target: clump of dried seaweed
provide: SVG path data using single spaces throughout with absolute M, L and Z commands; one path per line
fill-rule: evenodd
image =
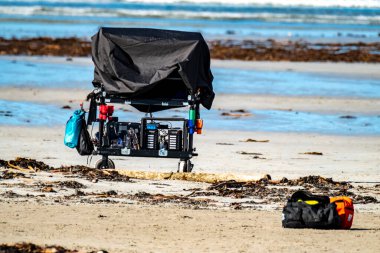
M 98 180 L 102 179 L 112 181 L 116 181 L 127 182 L 131 180 L 128 176 L 122 175 L 116 171 L 111 171 L 101 170 L 79 165 L 73 166 L 63 166 L 58 168 L 54 168 L 48 165 L 41 161 L 33 160 L 35 159 L 21 158 L 19 157 L 14 160 L 6 161 L 0 159 L 0 166 L 9 169 L 14 169 L 23 172 L 30 172 L 43 171 L 64 173 L 68 173 L 80 176 L 90 180 Z
M 313 175 L 290 180 L 286 178 L 279 180 L 272 180 L 271 175 L 267 175 L 258 181 L 240 182 L 233 180 L 217 182 L 212 184 L 206 189 L 197 189 L 187 196 L 168 195 L 156 194 L 142 193 L 126 195 L 119 195 L 115 192 L 102 194 L 85 194 L 79 191 L 72 197 L 85 196 L 90 196 L 109 198 L 124 198 L 152 204 L 165 203 L 178 203 L 194 205 L 207 205 L 210 199 L 199 199 L 199 197 L 206 196 L 214 196 L 235 198 L 240 199 L 245 198 L 260 199 L 260 204 L 285 202 L 288 197 L 296 191 L 300 189 L 308 190 L 314 194 L 333 196 L 340 196 L 344 195 L 352 197 L 354 202 L 363 204 L 380 202 L 375 197 L 367 195 L 361 195 L 357 193 L 362 191 L 360 187 L 353 192 L 353 185 L 347 182 L 335 181 L 331 178 L 327 178 Z M 121 174 L 115 170 L 101 170 L 79 165 L 73 166 L 63 166 L 58 168 L 54 168 L 42 162 L 33 159 L 21 158 L 16 158 L 15 160 L 5 161 L 0 159 L 0 166 L 5 167 L 7 170 L 0 171 L 0 179 L 9 179 L 26 176 L 23 172 L 47 171 L 53 173 L 60 173 L 73 175 L 93 181 L 102 180 L 125 182 L 130 182 L 130 177 Z M 76 181 L 53 182 L 57 187 L 77 189 L 84 188 L 84 185 Z M 45 187 L 53 187 L 53 185 L 42 185 Z M 16 170 L 21 172 L 15 172 L 7 168 Z
M 59 246 L 41 246 L 31 243 L 17 243 L 15 244 L 0 244 L 0 252 L 3 253 L 16 253 L 20 252 L 25 253 L 73 253 L 77 253 L 80 252 L 76 250 L 72 250 Z M 103 250 L 99 250 L 101 251 L 91 251 L 87 253 L 96 253 L 94 252 L 103 253 L 107 253 L 107 251 Z M 84 251 L 79 251 L 82 252 Z
M 378 201 L 375 197 L 362 195 L 353 193 L 350 189 L 355 188 L 347 182 L 341 182 L 335 181 L 331 178 L 326 178 L 319 176 L 307 176 L 292 180 L 284 178 L 278 181 L 270 180 L 270 176 L 257 181 L 247 182 L 238 182 L 234 180 L 220 182 L 212 184 L 206 191 L 194 191 L 190 196 L 218 196 L 238 198 L 248 198 L 252 197 L 262 199 L 266 202 L 284 202 L 292 194 L 299 189 L 305 189 L 310 191 L 314 194 L 333 196 L 340 196 L 344 195 L 353 198 L 354 202 L 358 204 L 378 203 Z
M 103 170 L 91 168 L 90 167 L 75 165 L 77 166 L 64 166 L 51 170 L 51 172 L 69 173 L 70 174 L 78 175 L 85 178 L 89 180 L 106 180 L 111 181 L 128 182 L 130 181 L 130 177 L 121 174 L 114 170 Z
M 0 160 L 0 167 L 2 167 L 12 169 L 16 169 L 22 171 L 48 171 L 52 169 L 53 168 L 43 162 L 32 159 L 18 157 L 14 160 L 4 161 L 6 160 Z

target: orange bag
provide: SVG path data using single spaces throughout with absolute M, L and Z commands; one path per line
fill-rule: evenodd
M 337 197 L 330 197 L 330 203 L 335 203 L 338 214 L 340 218 L 341 222 L 340 228 L 343 229 L 350 229 L 352 225 L 354 216 L 354 208 L 352 199 L 346 196 L 339 196 Z

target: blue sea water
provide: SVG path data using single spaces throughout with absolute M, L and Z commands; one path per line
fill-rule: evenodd
M 17 38 L 42 36 L 57 37 L 78 37 L 88 39 L 102 26 L 125 27 L 146 27 L 201 32 L 206 39 L 222 38 L 227 39 L 266 39 L 350 42 L 378 42 L 380 38 L 380 1 L 375 0 L 297 1 L 302 4 L 296 4 L 292 1 L 266 0 L 264 5 L 260 0 L 234 1 L 216 0 L 193 3 L 180 0 L 165 0 L 152 2 L 141 0 L 132 1 L 122 0 L 79 0 L 0 0 L 0 37 Z M 288 71 L 263 71 L 221 68 L 213 68 L 215 92 L 220 93 L 259 94 L 299 96 L 345 97 L 380 98 L 380 80 L 367 77 L 340 76 Z M 340 115 L 266 110 L 252 110 L 254 116 L 242 119 L 232 119 L 221 116 L 219 110 L 203 111 L 207 127 L 235 130 L 238 125 L 240 130 L 311 132 L 331 134 L 357 134 L 380 135 L 380 118 L 376 115 L 359 115 L 354 119 L 340 119 Z M 0 57 L 0 87 L 78 88 L 91 90 L 92 65 L 71 62 L 40 62 L 32 60 L 15 60 Z M 13 125 L 64 125 L 71 112 L 52 105 L 35 103 L 0 100 L 0 124 Z M 120 112 L 130 120 L 137 120 L 141 114 Z M 165 115 L 171 116 L 172 111 L 167 111 Z
M 340 41 L 378 41 L 380 29 L 380 3 L 372 1 L 366 5 L 366 1 L 355 2 L 351 5 L 346 5 L 347 1 L 333 1 L 325 5 L 318 5 L 311 1 L 306 1 L 299 5 L 292 4 L 292 1 L 280 1 L 281 5 L 275 4 L 261 4 L 262 1 L 240 1 L 236 3 L 229 1 L 208 1 L 193 3 L 189 1 L 169 1 L 165 0 L 152 2 L 146 1 L 131 1 L 115 0 L 101 1 L 43 0 L 18 0 L 14 1 L 0 0 L 0 37 L 31 37 L 40 36 L 63 37 L 74 36 L 88 38 L 101 26 L 136 27 L 145 27 L 191 31 L 201 31 L 207 39 L 218 37 L 239 39 L 244 38 L 259 38 L 325 40 Z
M 211 128 L 232 130 L 255 131 L 284 132 L 307 132 L 327 134 L 348 135 L 380 135 L 380 115 L 356 115 L 356 118 L 350 119 L 341 118 L 342 115 L 332 114 L 324 114 L 304 112 L 285 111 L 275 110 L 252 110 L 251 112 L 254 116 L 240 119 L 222 117 L 214 111 L 203 111 L 203 117 L 208 120 L 205 124 Z
M 91 82 L 93 77 L 93 66 L 80 64 L 75 64 L 69 62 L 65 63 L 44 62 L 40 62 L 32 60 L 18 60 L 7 58 L 0 58 L 0 64 L 2 71 L 0 74 L 0 87 L 28 87 L 51 88 L 75 88 L 90 89 Z
M 285 71 L 278 71 L 248 70 L 233 68 L 220 68 L 214 67 L 212 70 L 214 77 L 213 87 L 216 93 L 222 93 L 275 95 L 304 96 L 345 97 L 380 98 L 380 80 L 369 77 L 342 76 L 303 72 Z M 86 89 L 90 90 L 92 86 L 91 82 L 93 77 L 93 66 L 74 61 L 58 62 L 50 61 L 50 63 L 42 61 L 35 60 L 35 57 L 30 60 L 14 57 L 0 57 L 0 64 L 2 71 L 0 74 L 0 87 L 10 87 L 8 86 L 51 88 L 73 88 Z
M 305 133 L 307 132 L 327 134 L 350 135 L 380 135 L 380 115 L 354 115 L 358 118 L 350 119 L 344 119 L 335 114 L 325 114 L 298 112 L 274 110 L 252 110 L 253 117 L 237 118 L 239 119 L 222 116 L 219 111 L 215 110 L 208 111 L 203 109 L 202 116 L 205 119 L 204 128 L 207 132 L 216 129 L 247 131 L 295 132 Z M 43 104 L 28 102 L 20 102 L 0 100 L 0 125 L 35 126 L 53 127 L 58 126 L 64 126 L 74 110 L 66 110 L 54 105 Z M 114 115 L 125 121 L 138 122 L 144 114 L 135 112 L 125 112 L 116 110 Z M 187 113 L 182 110 L 178 111 L 170 110 L 157 113 L 154 116 L 169 117 L 186 117 Z
M 220 68 L 213 68 L 214 79 L 214 88 L 217 93 L 256 94 L 299 96 L 344 97 L 380 98 L 380 80 L 362 77 L 342 76 L 290 71 L 266 71 Z M 208 129 L 213 129 L 242 130 L 252 131 L 297 132 L 311 132 L 329 134 L 360 135 L 380 135 L 380 110 L 378 115 L 353 115 L 358 118 L 350 119 L 342 119 L 339 114 L 326 114 L 273 110 L 252 110 L 252 117 L 238 119 L 222 116 L 219 110 L 202 110 L 202 116 Z M 0 87 L 29 87 L 71 89 L 92 89 L 93 68 L 88 60 L 75 58 L 70 61 L 64 61 L 60 58 L 51 57 L 48 61 L 37 57 L 0 57 L 0 65 L 2 69 L 0 76 Z M 64 110 L 57 106 L 37 103 L 0 100 L 0 125 L 53 126 L 63 126 L 73 110 Z M 116 111 L 116 116 L 132 121 L 138 121 L 143 114 L 139 113 Z M 186 112 L 169 110 L 158 114 L 155 116 L 177 116 L 186 117 Z
M 256 94 L 266 95 L 303 96 L 341 97 L 380 98 L 380 80 L 375 78 L 360 76 L 350 76 L 327 74 L 290 71 L 252 70 L 247 70 L 231 68 L 213 68 L 213 73 L 215 77 L 214 86 L 216 92 L 221 93 Z
M 31 126 L 41 126 L 50 127 L 59 125 L 63 126 L 69 118 L 72 112 L 68 110 L 60 109 L 58 106 L 43 104 L 28 102 L 0 100 L 0 125 L 4 125 Z

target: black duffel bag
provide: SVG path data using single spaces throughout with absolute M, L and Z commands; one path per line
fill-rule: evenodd
M 77 146 L 76 147 L 77 150 L 79 154 L 83 156 L 87 155 L 91 155 L 94 150 L 94 148 L 89 132 L 88 133 L 86 122 L 84 117 L 82 117 L 81 129 Z
M 326 196 L 322 196 L 314 195 L 308 192 L 304 191 L 296 191 L 291 197 L 286 204 L 283 209 L 283 213 L 282 224 L 284 228 L 307 228 L 330 229 L 338 229 L 340 226 L 340 220 L 339 216 L 337 212 L 335 203 L 330 203 L 330 199 Z

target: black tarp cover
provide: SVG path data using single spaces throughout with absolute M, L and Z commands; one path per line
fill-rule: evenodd
M 106 92 L 111 96 L 132 99 L 176 99 L 182 99 L 200 90 L 201 105 L 210 110 L 214 96 L 212 84 L 213 78 L 210 68 L 210 53 L 207 45 L 200 33 L 153 29 L 129 28 L 102 28 L 92 38 L 92 57 L 95 67 L 93 84 L 97 87 L 102 83 Z M 161 110 L 166 108 L 156 108 L 155 110 Z M 148 109 L 137 108 L 144 111 Z

